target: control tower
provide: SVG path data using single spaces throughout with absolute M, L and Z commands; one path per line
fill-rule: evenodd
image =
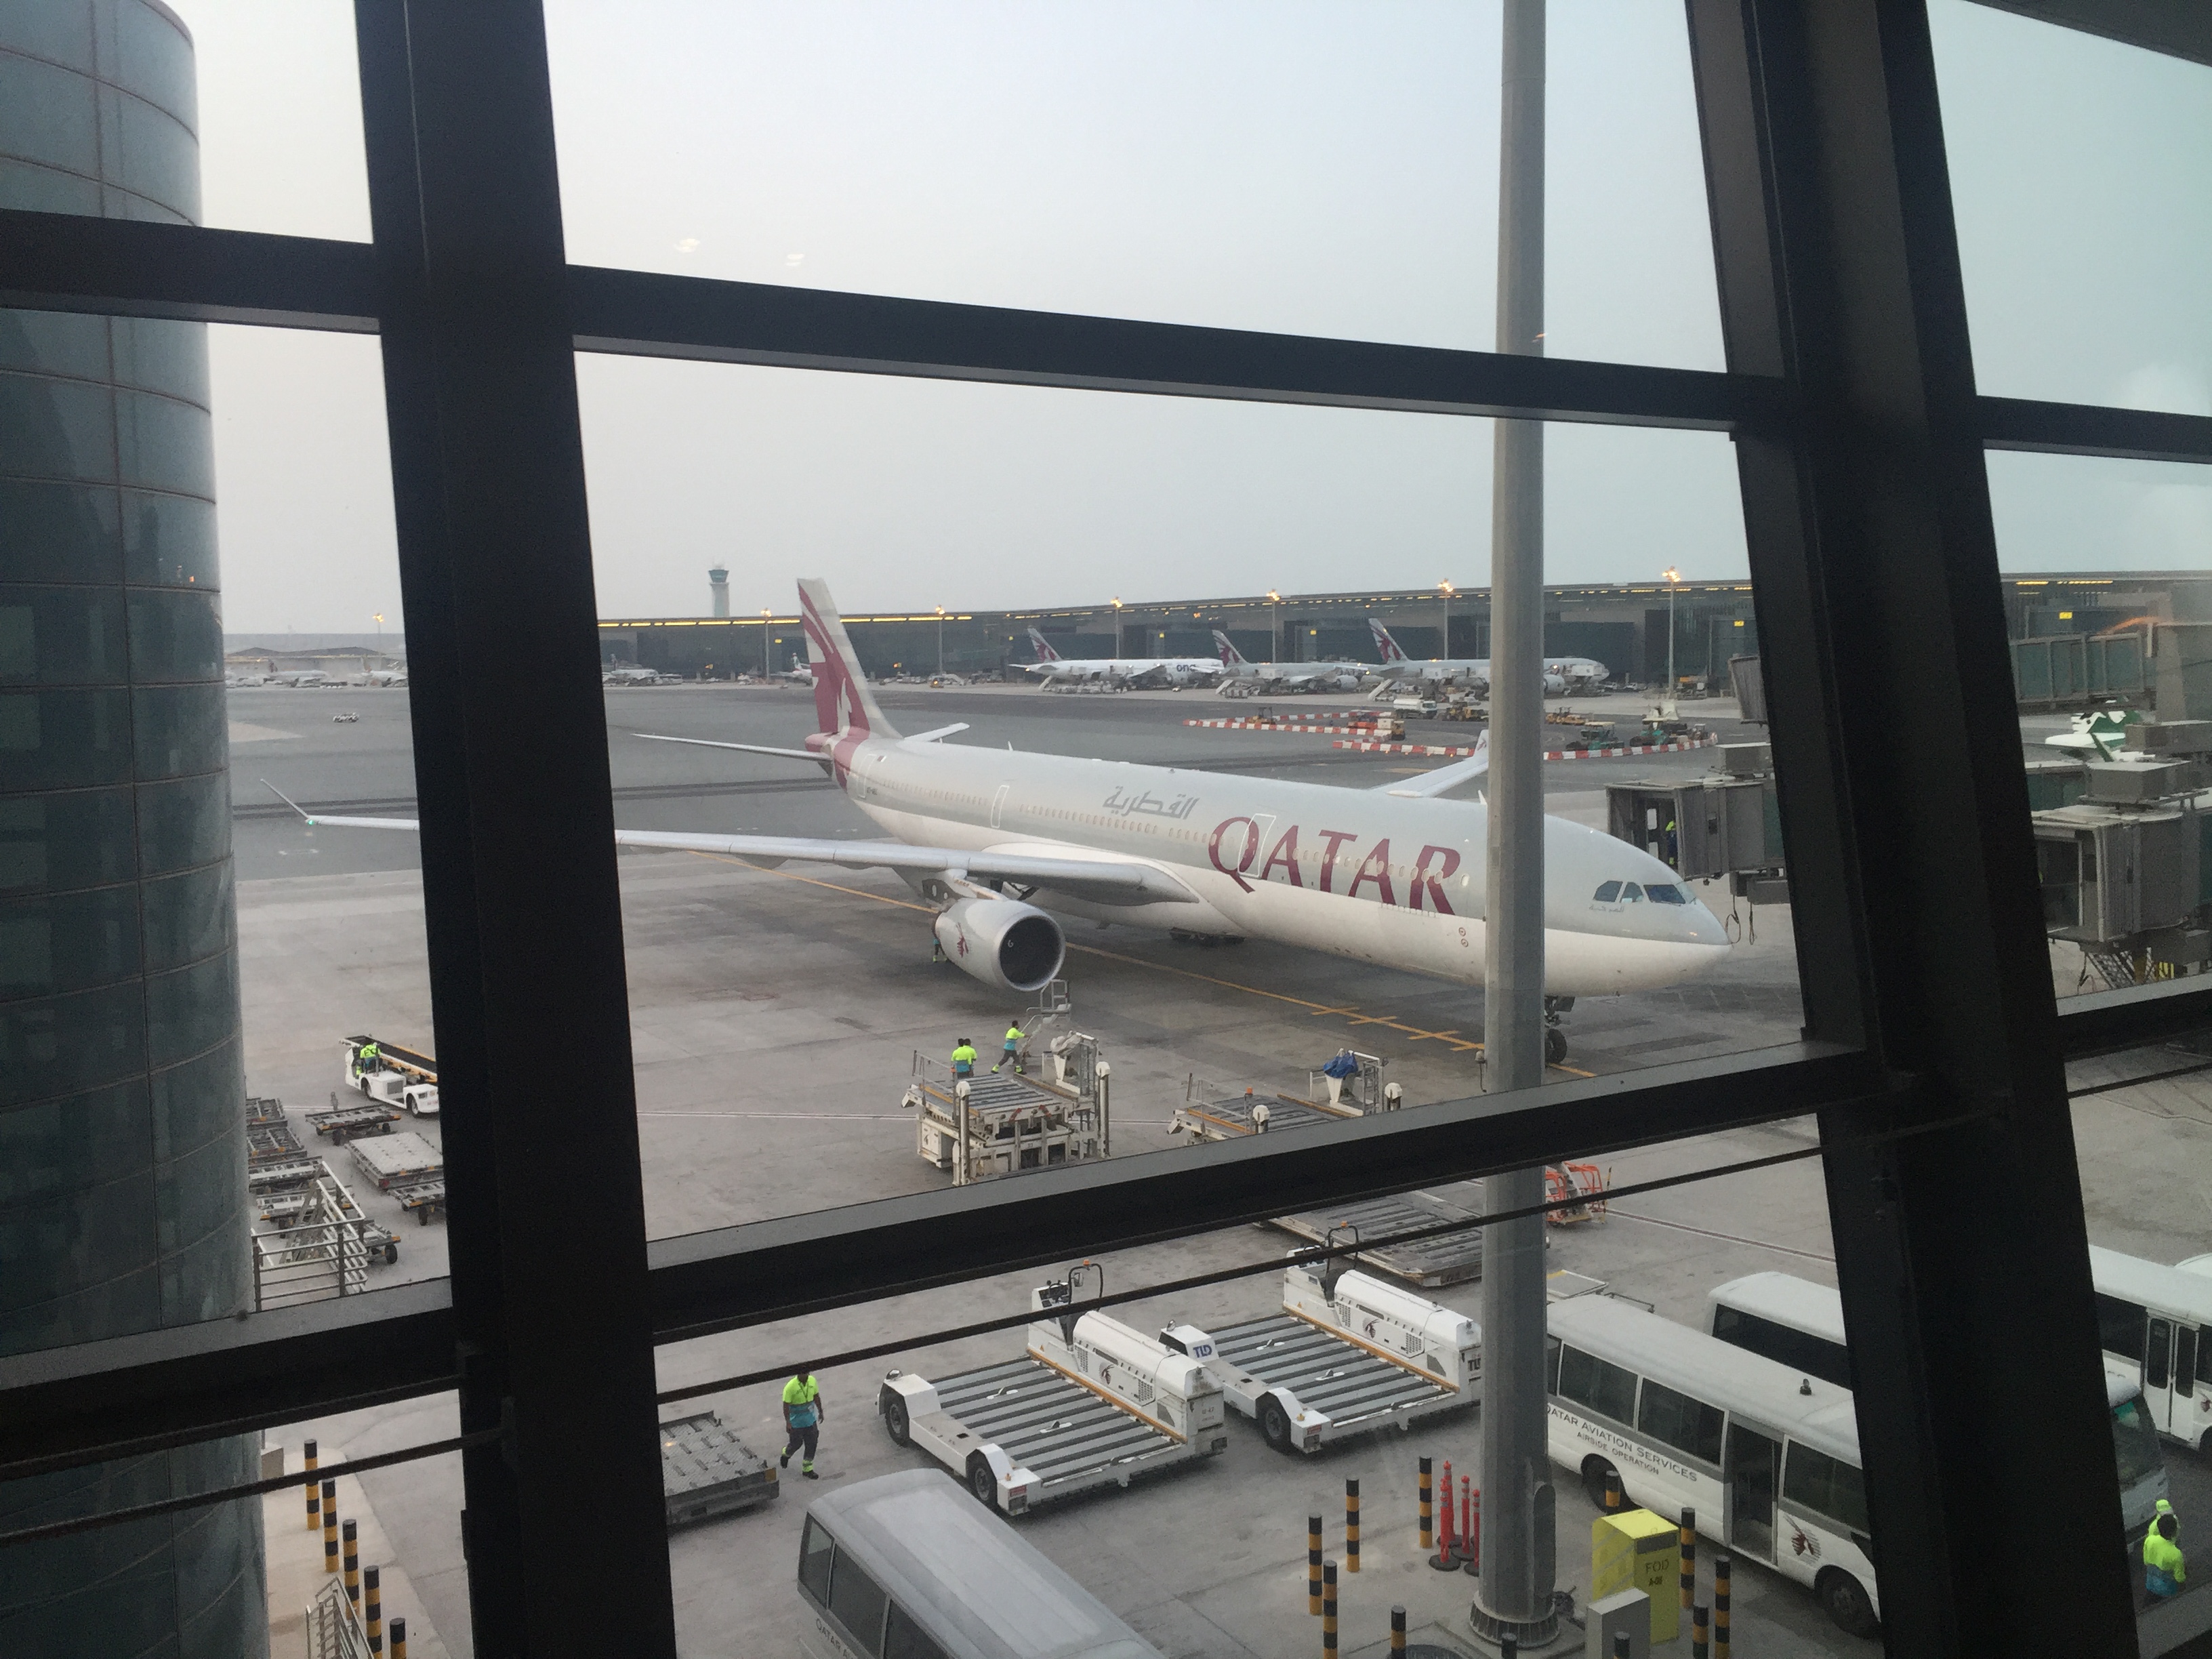
M 708 572 L 710 587 L 711 616 L 715 618 L 727 618 L 730 615 L 728 570 L 717 565 Z

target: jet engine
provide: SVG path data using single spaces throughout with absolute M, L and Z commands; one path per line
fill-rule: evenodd
M 933 923 L 934 934 L 945 956 L 969 974 L 997 988 L 1027 993 L 1040 990 L 1060 975 L 1064 959 L 1065 939 L 1057 921 L 1034 906 L 1006 898 L 961 898 L 937 915 Z

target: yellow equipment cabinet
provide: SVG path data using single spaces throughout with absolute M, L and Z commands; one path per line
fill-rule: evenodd
M 1627 1589 L 1641 1590 L 1650 1598 L 1650 1641 L 1654 1645 L 1674 1639 L 1679 1632 L 1679 1532 L 1676 1523 L 1647 1510 L 1634 1509 L 1598 1517 L 1592 1528 L 1592 1578 L 1588 1599 L 1593 1601 Z

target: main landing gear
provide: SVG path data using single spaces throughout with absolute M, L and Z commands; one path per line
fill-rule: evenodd
M 1544 1001 L 1545 1033 L 1544 1039 L 1544 1056 L 1547 1065 L 1559 1065 L 1566 1060 L 1569 1051 L 1568 1037 L 1563 1025 L 1563 1016 L 1572 1010 L 1575 1000 L 1571 997 L 1547 997 Z

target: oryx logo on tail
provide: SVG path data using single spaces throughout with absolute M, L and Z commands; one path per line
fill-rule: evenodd
M 1062 659 L 1060 655 L 1036 628 L 1032 627 L 1027 630 L 1028 636 L 1032 644 L 1036 661 L 1040 663 L 1055 662 Z
M 896 738 L 899 735 L 878 707 L 825 583 L 804 578 L 798 583 L 802 625 L 813 671 L 813 690 L 821 732 L 807 746 L 829 750 L 840 787 L 847 781 L 854 750 L 871 737 Z
M 1375 618 L 1370 617 L 1369 621 L 1375 645 L 1380 653 L 1382 661 L 1386 663 L 1408 661 L 1407 655 L 1394 639 L 1385 626 Z
M 1224 665 L 1232 666 L 1243 665 L 1247 662 L 1223 629 L 1215 629 L 1211 631 L 1221 660 Z

